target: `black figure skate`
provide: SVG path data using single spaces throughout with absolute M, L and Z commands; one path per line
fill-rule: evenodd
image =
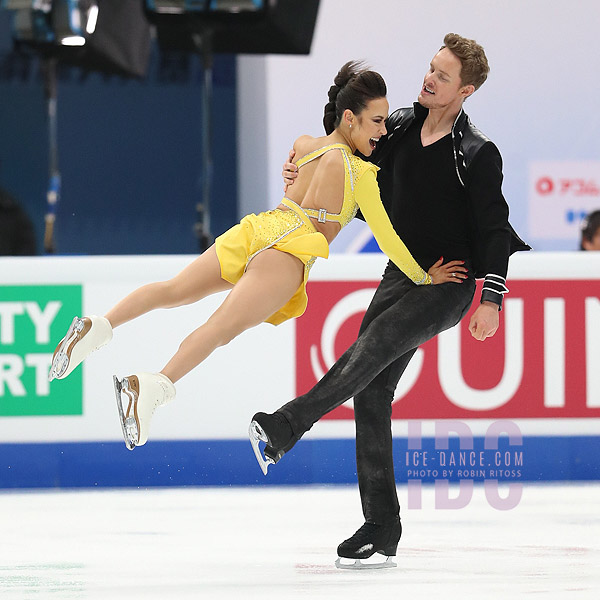
M 249 436 L 257 460 L 264 475 L 267 475 L 267 469 L 270 464 L 276 464 L 286 452 L 290 450 L 299 438 L 294 435 L 290 424 L 284 415 L 278 412 L 270 414 L 260 412 L 255 414 L 249 427 Z M 259 446 L 260 441 L 265 442 L 264 453 L 264 457 Z
M 337 568 L 344 569 L 363 569 L 392 568 L 397 566 L 392 557 L 396 556 L 397 548 L 402 532 L 401 522 L 399 518 L 392 523 L 385 525 L 366 523 L 350 538 L 341 543 L 338 547 L 338 558 L 335 563 Z M 373 562 L 361 562 L 376 554 L 380 554 L 387 557 L 385 561 Z

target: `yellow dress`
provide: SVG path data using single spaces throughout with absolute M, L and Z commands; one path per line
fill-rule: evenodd
M 382 204 L 376 179 L 377 167 L 353 155 L 350 148 L 343 144 L 332 144 L 311 152 L 297 161 L 298 168 L 334 149 L 339 149 L 344 157 L 345 175 L 344 197 L 340 213 L 329 213 L 324 210 L 303 208 L 288 198 L 284 198 L 281 203 L 291 210 L 276 209 L 258 214 L 247 215 L 237 224 L 214 241 L 223 279 L 233 284 L 239 281 L 252 258 L 265 249 L 272 248 L 292 254 L 305 264 L 303 281 L 291 299 L 278 311 L 265 321 L 276 325 L 288 319 L 298 317 L 305 311 L 307 304 L 306 284 L 310 269 L 317 257 L 328 258 L 329 246 L 324 235 L 317 230 L 309 217 L 313 217 L 322 222 L 337 222 L 343 227 L 349 223 L 360 209 L 382 251 L 417 285 L 430 284 L 431 278 L 416 262 L 396 233 Z

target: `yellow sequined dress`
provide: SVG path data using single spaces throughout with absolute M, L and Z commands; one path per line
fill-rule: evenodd
M 360 209 L 382 251 L 414 282 L 419 285 L 432 283 L 430 277 L 416 262 L 396 233 L 382 204 L 376 179 L 377 167 L 353 155 L 350 148 L 343 144 L 332 144 L 311 152 L 297 161 L 298 168 L 334 149 L 338 149 L 343 154 L 345 170 L 345 182 L 343 203 L 340 213 L 336 214 L 316 209 L 305 209 L 286 197 L 281 201 L 289 210 L 276 209 L 257 214 L 247 215 L 235 226 L 216 239 L 215 245 L 223 279 L 235 284 L 242 276 L 249 262 L 260 252 L 268 248 L 272 248 L 292 254 L 305 264 L 303 281 L 291 299 L 278 311 L 265 321 L 275 325 L 303 314 L 307 305 L 306 283 L 310 269 L 317 257 L 328 258 L 329 246 L 326 237 L 316 229 L 309 217 L 313 217 L 322 222 L 337 222 L 343 227 L 349 223 Z

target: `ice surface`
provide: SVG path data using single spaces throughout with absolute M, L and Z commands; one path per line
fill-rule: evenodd
M 119 598 L 295 599 L 300 598 L 354 599 L 475 598 L 598 598 L 600 587 L 600 527 L 598 519 L 600 483 L 561 485 L 532 485 L 525 487 L 520 503 L 512 510 L 498 511 L 487 502 L 482 487 L 476 487 L 470 504 L 459 510 L 435 509 L 433 487 L 423 488 L 422 509 L 402 509 L 404 533 L 398 551 L 397 568 L 372 571 L 344 571 L 334 568 L 336 546 L 363 523 L 356 487 L 210 488 L 22 492 L 0 492 L 0 598 L 114 599 Z M 407 487 L 399 487 L 400 502 L 407 507 Z

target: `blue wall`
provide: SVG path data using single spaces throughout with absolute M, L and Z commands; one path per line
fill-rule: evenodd
M 165 56 L 154 45 L 147 78 L 140 81 L 83 72 L 78 68 L 61 66 L 59 71 L 58 104 L 59 161 L 62 178 L 62 195 L 55 228 L 58 254 L 196 253 L 198 244 L 193 228 L 196 218 L 196 203 L 202 199 L 202 83 L 204 75 L 201 62 L 197 56 Z M 0 11 L 0 184 L 20 201 L 34 222 L 41 252 L 44 225 L 48 164 L 48 139 L 45 101 L 38 60 L 17 59 L 11 52 L 10 20 L 7 11 Z M 237 220 L 236 141 L 236 65 L 234 55 L 215 56 L 212 124 L 214 168 L 211 219 L 213 236 L 223 232 Z
M 128 451 L 122 442 L 7 444 L 0 444 L 0 488 L 144 487 L 148 486 L 219 485 L 265 485 L 342 484 L 356 483 L 355 446 L 353 439 L 313 440 L 300 441 L 276 466 L 270 466 L 267 478 L 261 473 L 248 440 L 150 441 L 147 446 Z M 507 440 L 500 438 L 498 449 L 501 453 L 517 451 L 522 460 L 520 464 L 508 465 L 502 457 L 501 475 L 493 475 L 489 469 L 496 469 L 489 451 L 484 451 L 484 438 L 473 438 L 474 452 L 484 452 L 490 465 L 484 475 L 465 473 L 471 467 L 464 467 L 462 476 L 454 466 L 452 476 L 428 476 L 414 475 L 406 465 L 407 439 L 394 439 L 394 458 L 397 483 L 417 480 L 431 484 L 438 479 L 454 482 L 469 480 L 477 482 L 494 479 L 507 482 L 582 481 L 600 479 L 600 449 L 597 436 L 530 436 L 523 438 L 522 446 L 510 446 Z M 422 439 L 422 449 L 435 456 L 435 439 Z M 451 439 L 448 451 L 458 458 L 460 449 Z

